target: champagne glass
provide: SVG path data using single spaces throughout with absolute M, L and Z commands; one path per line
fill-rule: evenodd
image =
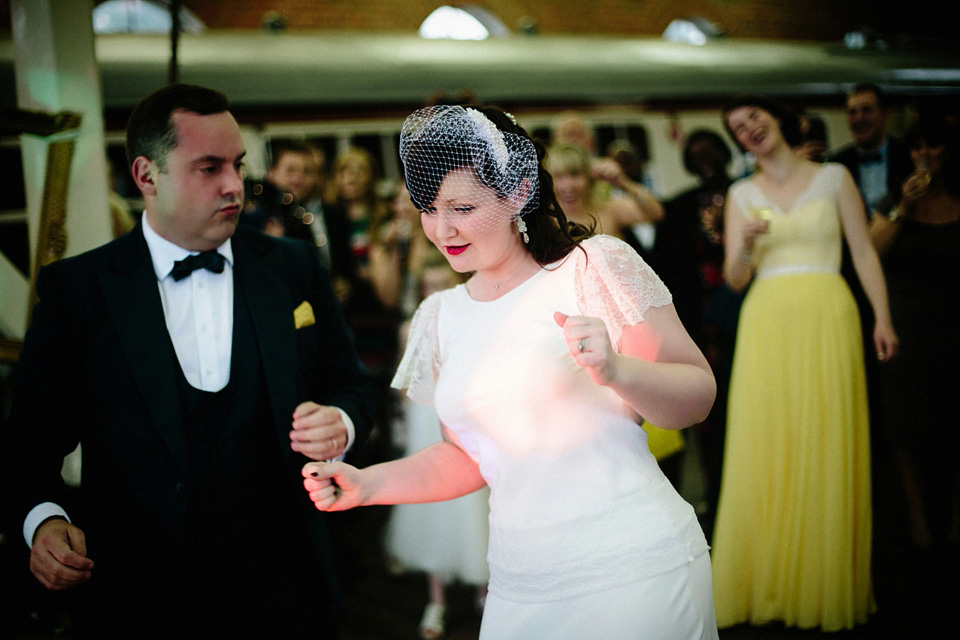
M 932 178 L 932 174 L 925 161 L 920 160 L 917 164 L 916 169 L 912 176 L 908 180 L 904 189 L 904 194 L 907 198 L 915 200 L 924 196 L 928 188 Z
M 752 215 L 756 218 L 768 223 L 772 221 L 774 217 L 774 210 L 770 207 L 756 207 L 751 210 Z

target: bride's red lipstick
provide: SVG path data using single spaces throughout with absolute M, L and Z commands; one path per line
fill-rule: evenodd
M 450 245 L 446 246 L 445 245 L 445 249 L 449 255 L 458 255 L 462 253 L 467 249 L 469 245 L 449 246 Z

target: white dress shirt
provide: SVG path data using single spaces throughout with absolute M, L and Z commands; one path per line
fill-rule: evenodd
M 233 259 L 231 240 L 224 242 L 217 250 L 225 259 L 224 271 L 220 275 L 205 269 L 198 269 L 178 283 L 170 274 L 175 263 L 196 252 L 191 252 L 163 238 L 152 229 L 144 216 L 142 227 L 156 275 L 167 328 L 183 373 L 190 385 L 204 391 L 214 392 L 222 390 L 229 381 L 232 348 L 234 284 L 232 275 Z
M 867 217 L 870 217 L 880 202 L 888 192 L 887 182 L 888 174 L 888 142 L 887 140 L 874 152 L 880 155 L 881 160 L 873 162 L 862 162 L 858 163 L 860 189 L 869 208 Z

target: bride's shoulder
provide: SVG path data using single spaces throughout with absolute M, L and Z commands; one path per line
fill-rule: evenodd
M 585 274 L 594 274 L 604 280 L 609 279 L 611 274 L 629 274 L 633 277 L 641 273 L 652 273 L 650 267 L 637 252 L 636 249 L 621 239 L 608 235 L 600 234 L 592 237 L 582 242 L 580 254 L 577 258 L 578 271 Z
M 414 314 L 411 320 L 411 324 L 415 327 L 419 325 L 426 325 L 435 324 L 436 319 L 439 314 L 443 299 L 451 290 L 441 290 L 433 293 L 421 301 Z
M 610 235 L 598 234 L 584 240 L 580 245 L 588 257 L 598 256 L 603 257 L 607 255 L 617 255 L 625 252 L 632 253 L 636 253 L 630 245 L 618 238 Z

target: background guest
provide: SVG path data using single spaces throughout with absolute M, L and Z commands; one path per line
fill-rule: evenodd
M 313 216 L 305 216 L 306 211 L 301 203 L 311 190 L 314 182 L 313 159 L 306 146 L 296 141 L 283 141 L 273 144 L 270 166 L 263 180 L 249 183 L 245 209 L 242 219 L 243 223 L 273 236 L 294 238 L 314 244 L 314 237 L 309 227 L 313 220 Z
M 955 557 L 960 535 L 960 434 L 952 427 L 960 410 L 958 391 L 960 384 L 960 262 L 960 144 L 956 125 L 939 116 L 923 116 L 909 129 L 906 139 L 916 171 L 905 180 L 900 201 L 888 215 L 875 215 L 870 232 L 882 256 L 890 294 L 891 312 L 903 345 L 897 359 L 881 369 L 880 386 L 887 438 L 892 446 L 899 476 L 906 499 L 910 541 L 919 549 L 938 548 L 939 562 Z M 939 581 L 928 575 L 931 584 Z
M 849 91 L 846 101 L 848 127 L 855 141 L 831 154 L 830 160 L 844 165 L 850 172 L 861 193 L 866 204 L 868 217 L 877 209 L 885 197 L 897 202 L 903 182 L 912 170 L 909 152 L 903 141 L 887 134 L 887 128 L 891 112 L 886 93 L 879 86 L 872 83 L 858 83 Z
M 582 113 L 572 110 L 566 110 L 557 114 L 551 123 L 550 134 L 550 146 L 571 145 L 578 146 L 586 151 L 589 157 L 593 158 L 597 155 L 596 140 L 596 135 L 593 129 L 587 122 Z
M 874 356 L 884 361 L 894 356 L 897 346 L 879 260 L 869 240 L 861 200 L 849 173 L 839 164 L 820 165 L 801 158 L 791 149 L 799 140 L 799 123 L 793 114 L 758 96 L 737 96 L 728 103 L 723 112 L 728 131 L 743 149 L 756 155 L 759 171 L 731 186 L 724 219 L 725 279 L 737 292 L 750 286 L 741 310 L 731 379 L 724 466 L 713 544 L 716 611 L 720 628 L 747 622 L 758 625 L 777 620 L 785 625 L 834 631 L 865 623 L 873 608 L 871 572 L 870 443 L 860 324 L 854 300 L 840 273 L 840 245 L 846 237 L 858 273 L 875 309 Z
M 720 135 L 708 129 L 697 129 L 689 134 L 683 148 L 683 163 L 686 171 L 698 178 L 698 185 L 664 203 L 665 217 L 657 226 L 656 240 L 650 261 L 672 293 L 679 317 L 710 363 L 717 381 L 717 397 L 709 416 L 697 429 L 705 479 L 705 509 L 701 514 L 701 523 L 710 538 L 719 492 L 727 408 L 727 395 L 740 305 L 744 294 L 732 291 L 723 277 L 723 212 L 727 191 L 731 183 L 727 168 L 732 158 L 729 147 Z
M 396 186 L 395 194 L 391 202 L 392 217 L 383 225 L 376 244 L 371 248 L 370 257 L 372 279 L 380 300 L 387 308 L 399 310 L 403 318 L 410 318 L 422 298 L 420 287 L 424 260 L 432 247 L 423 232 L 420 223 L 420 212 L 412 202 L 404 181 L 399 181 Z
M 814 162 L 825 162 L 828 158 L 828 151 L 829 147 L 827 135 L 826 122 L 820 117 L 815 115 L 801 114 L 801 125 L 802 141 L 796 149 L 800 156 Z
M 400 316 L 398 310 L 385 304 L 378 293 L 374 279 L 371 255 L 390 216 L 389 206 L 377 193 L 377 168 L 372 155 L 362 148 L 351 148 L 337 156 L 327 203 L 343 209 L 346 213 L 354 270 L 351 278 L 340 292 L 346 318 L 356 337 L 358 355 L 374 379 L 376 431 L 365 454 L 380 461 L 389 457 L 392 445 L 389 441 L 389 423 L 392 407 L 389 382 L 394 370 L 397 353 L 397 339 Z
M 588 226 L 596 225 L 596 231 L 623 239 L 630 226 L 638 222 L 658 222 L 663 216 L 663 207 L 646 187 L 629 179 L 618 164 L 610 158 L 592 159 L 582 146 L 568 144 L 553 147 L 548 151 L 545 161 L 547 169 L 554 178 L 554 190 L 559 203 L 570 220 Z M 611 193 L 613 188 L 621 193 Z

